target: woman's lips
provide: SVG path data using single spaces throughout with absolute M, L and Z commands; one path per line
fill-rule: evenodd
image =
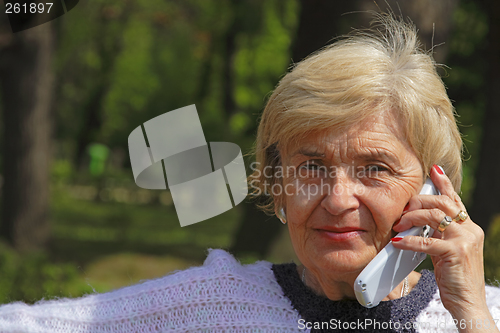
M 346 241 L 358 237 L 363 233 L 365 232 L 364 230 L 353 228 L 344 228 L 340 229 L 317 229 L 320 235 L 333 241 Z

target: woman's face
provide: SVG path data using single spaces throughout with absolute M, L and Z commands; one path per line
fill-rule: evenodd
M 283 184 L 286 195 L 284 205 L 291 239 L 298 258 L 319 280 L 357 275 L 389 241 L 394 234 L 392 227 L 397 222 L 410 198 L 417 193 L 423 183 L 423 171 L 418 159 L 403 139 L 402 131 L 390 112 L 372 117 L 344 131 L 324 133 L 309 137 L 298 145 L 290 148 L 283 155 L 283 161 L 287 171 Z

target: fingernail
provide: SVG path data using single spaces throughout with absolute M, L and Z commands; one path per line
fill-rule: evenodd
M 442 167 L 435 164 L 434 163 L 433 167 L 440 175 L 444 175 L 445 173 L 443 168 Z
M 403 213 L 403 214 L 407 212 L 409 208 L 409 204 L 410 205 L 408 202 L 404 208 Z
M 390 240 L 393 242 L 398 242 L 402 240 L 404 238 L 402 237 L 395 237 Z
M 395 227 L 400 223 L 401 219 L 400 217 L 393 226 L 393 229 Z

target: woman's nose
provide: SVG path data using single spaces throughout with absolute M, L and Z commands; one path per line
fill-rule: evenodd
M 331 186 L 324 186 L 324 190 L 326 194 L 321 203 L 322 207 L 326 209 L 331 215 L 340 215 L 345 212 L 359 207 L 359 199 L 357 196 L 356 186 L 358 185 L 348 174 L 344 173 L 339 175 L 338 175 L 327 185 Z

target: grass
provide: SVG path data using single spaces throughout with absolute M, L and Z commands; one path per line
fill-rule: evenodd
M 181 227 L 173 206 L 147 205 L 134 205 L 122 203 L 77 200 L 63 193 L 55 193 L 52 202 L 52 217 L 53 237 L 51 251 L 52 256 L 58 260 L 75 260 L 81 264 L 85 264 L 94 260 L 103 255 L 109 255 L 123 252 L 156 255 L 171 255 L 193 261 L 200 261 L 205 257 L 207 248 L 227 248 L 231 245 L 231 241 L 239 220 L 240 211 L 238 207 L 208 220 L 186 227 Z
M 87 284 L 92 287 L 95 292 L 103 292 L 138 283 L 143 280 L 154 279 L 168 274 L 178 270 L 182 270 L 193 266 L 200 265 L 200 262 L 184 260 L 179 258 L 167 255 L 165 256 L 156 256 L 132 253 L 122 253 L 102 257 L 88 264 L 81 274 Z
M 44 288 L 43 283 L 39 283 L 43 290 L 13 293 L 6 301 L 21 300 L 31 302 L 41 297 L 50 298 L 56 296 L 79 296 L 84 293 L 103 292 L 133 284 L 142 280 L 160 277 L 174 271 L 202 264 L 206 257 L 208 248 L 229 248 L 239 220 L 241 207 L 237 207 L 211 219 L 181 228 L 173 205 L 165 206 L 155 203 L 145 205 L 125 203 L 82 200 L 75 198 L 61 187 L 54 186 L 51 199 L 51 216 L 52 236 L 48 257 L 43 256 L 36 259 L 36 266 L 39 271 L 49 267 L 49 271 L 64 267 L 60 280 L 67 278 L 67 283 L 57 288 Z M 50 274 L 40 277 L 33 274 L 34 284 L 40 279 L 51 279 Z M 27 269 L 20 264 L 8 266 L 19 271 Z M 19 273 L 13 272 L 12 276 L 19 280 Z M 32 262 L 29 267 L 35 266 Z M 21 260 L 16 257 L 15 261 Z
M 485 277 L 488 284 L 499 286 L 500 274 L 500 262 L 498 259 L 500 252 L 500 214 L 493 221 L 488 230 L 488 232 L 485 238 L 484 265 L 485 263 Z

